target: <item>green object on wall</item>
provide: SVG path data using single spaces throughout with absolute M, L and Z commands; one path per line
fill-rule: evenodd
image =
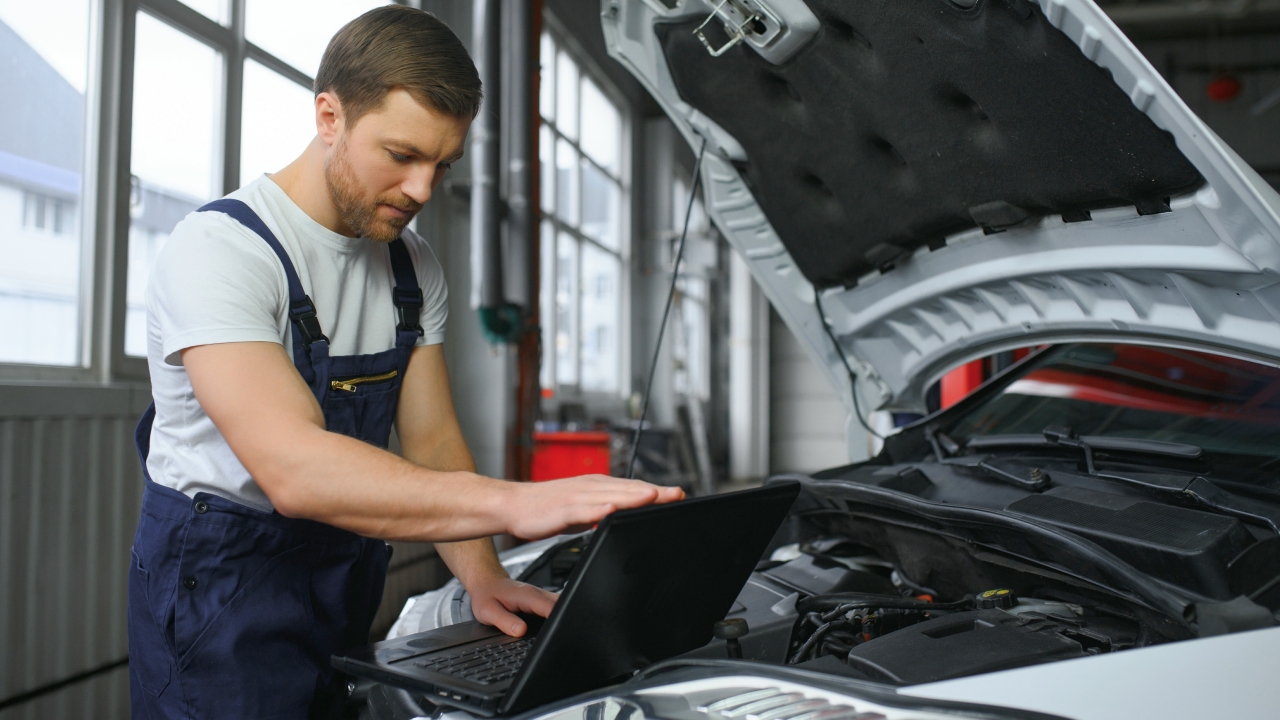
M 485 307 L 479 308 L 479 316 L 483 333 L 487 341 L 493 345 L 514 343 L 523 335 L 525 328 L 524 318 L 520 307 L 512 304 L 506 304 L 496 307 Z

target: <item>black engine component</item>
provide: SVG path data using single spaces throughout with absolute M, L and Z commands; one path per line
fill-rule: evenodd
M 1045 522 L 1092 540 L 1133 565 L 1163 579 L 1220 599 L 1232 597 L 1222 570 L 1254 540 L 1240 520 L 1198 510 L 1153 502 L 1139 498 L 1072 487 L 1066 487 L 1028 496 L 1007 506 L 1007 510 Z
M 827 654 L 846 654 L 857 644 L 923 621 L 937 613 L 973 607 L 973 600 L 968 598 L 952 603 L 935 603 L 920 599 L 860 593 L 835 593 L 806 598 L 797 602 L 796 607 L 799 617 L 792 635 L 789 663 L 796 664 Z
M 516 579 L 549 590 L 558 591 L 563 588 L 591 538 L 588 533 L 561 542 L 545 552 L 522 571 Z
M 1079 657 L 1112 647 L 1112 638 L 1058 617 L 1032 613 L 1017 615 L 998 609 L 961 612 L 919 623 L 882 638 L 854 646 L 845 658 L 848 666 L 877 681 L 900 685 L 917 684 Z

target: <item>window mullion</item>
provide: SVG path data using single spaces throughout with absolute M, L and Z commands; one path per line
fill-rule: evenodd
M 146 10 L 155 17 L 223 52 L 230 52 L 236 41 L 234 30 L 234 8 L 233 12 L 233 28 L 228 28 L 202 14 L 179 0 L 138 0 L 138 6 Z M 243 0 L 232 0 L 234 6 Z
M 246 0 L 231 0 L 231 29 L 233 36 L 233 43 L 226 54 L 226 69 L 224 91 L 223 164 L 223 193 L 229 193 L 240 187 L 241 125 L 243 102 L 244 64 L 248 54 L 245 27 Z
M 577 306 L 574 319 L 576 347 L 574 349 L 574 360 L 576 368 L 575 379 L 580 392 L 583 384 L 583 365 L 582 361 L 583 343 L 583 325 L 582 320 L 583 314 L 584 280 L 581 239 L 575 236 L 574 249 L 576 256 L 576 265 L 577 278 L 575 283 L 576 295 L 575 302 Z
M 314 79 L 281 59 L 252 43 L 246 41 L 245 45 L 247 58 L 255 61 L 294 82 L 310 90 L 314 88 Z

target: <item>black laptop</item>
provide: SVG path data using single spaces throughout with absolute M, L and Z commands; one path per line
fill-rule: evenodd
M 485 716 L 506 715 L 613 683 L 648 665 L 703 646 L 712 639 L 713 623 L 725 617 L 800 491 L 799 483 L 780 483 L 757 489 L 616 512 L 601 522 L 549 618 L 539 627 L 533 622 L 525 638 L 510 638 L 495 628 L 472 621 L 382 642 L 332 658 L 333 666 L 349 674 L 424 693 L 435 702 Z

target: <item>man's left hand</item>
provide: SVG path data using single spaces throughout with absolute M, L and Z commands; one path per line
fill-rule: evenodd
M 472 610 L 475 618 L 481 622 L 498 628 L 508 635 L 521 638 L 527 631 L 527 624 L 514 613 L 520 612 L 537 615 L 544 618 L 549 615 L 560 595 L 504 576 L 496 576 L 484 580 L 468 588 L 472 601 Z

